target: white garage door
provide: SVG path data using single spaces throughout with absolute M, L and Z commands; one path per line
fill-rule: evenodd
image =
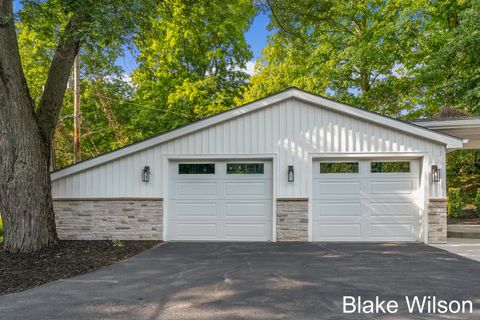
M 313 241 L 418 241 L 421 222 L 421 208 L 423 200 L 419 191 L 420 179 L 420 160 L 399 160 L 395 161 L 369 160 L 349 160 L 345 161 L 315 161 L 313 167 L 314 171 L 313 178 Z
M 270 161 L 250 161 L 192 161 L 170 162 L 168 194 L 167 235 L 167 240 L 197 240 L 220 241 L 264 241 L 271 240 L 272 234 L 272 166 Z

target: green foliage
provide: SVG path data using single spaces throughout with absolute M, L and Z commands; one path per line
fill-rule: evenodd
M 291 86 L 295 86 L 345 102 L 361 106 L 369 110 L 396 117 L 413 118 L 432 115 L 444 106 L 454 106 L 476 114 L 480 113 L 480 76 L 478 53 L 480 49 L 479 23 L 480 5 L 479 0 L 448 0 L 436 1 L 420 0 L 356 1 L 306 0 L 270 0 L 263 2 L 263 9 L 271 15 L 269 28 L 274 32 L 256 65 L 257 74 L 253 76 L 243 101 L 248 102 Z
M 476 207 L 477 217 L 480 217 L 480 188 L 478 188 L 476 194 L 475 199 L 475 203 Z
M 480 114 L 480 59 L 478 58 L 480 49 L 480 0 L 443 0 L 429 2 L 425 12 L 431 18 L 427 20 L 424 40 L 420 51 L 423 67 L 419 68 L 416 75 L 418 82 L 424 84 L 420 87 L 423 92 L 425 105 L 427 110 L 434 110 L 441 106 L 453 106 L 467 111 L 473 114 Z
M 82 160 L 217 113 L 233 107 L 235 98 L 241 97 L 248 75 L 242 70 L 253 55 L 245 41 L 244 33 L 249 27 L 255 11 L 252 2 L 247 0 L 207 1 L 168 0 L 160 2 L 149 0 L 126 1 L 110 0 L 95 3 L 88 0 L 73 1 L 51 0 L 43 1 L 25 0 L 17 24 L 21 58 L 32 97 L 37 105 L 40 100 L 51 59 L 64 27 L 73 13 L 87 15 L 89 23 L 79 32 L 86 35 L 81 48 L 81 146 Z M 54 140 L 56 168 L 63 167 L 73 163 L 73 92 L 67 89 Z M 139 66 L 132 76 L 133 84 L 125 80 L 124 71 L 116 63 L 128 48 L 138 55 Z
M 94 4 L 86 0 L 71 2 L 52 0 L 37 2 L 39 1 L 23 1 L 23 8 L 19 13 L 19 20 L 17 24 L 20 53 L 24 71 L 31 95 L 36 105 L 40 100 L 51 60 L 56 46 L 61 36 L 61 32 L 72 14 L 80 12 L 88 15 L 91 22 L 78 32 L 87 35 L 82 44 L 80 53 L 81 59 L 81 118 L 82 122 L 81 133 L 82 137 L 81 152 L 84 159 L 115 149 L 132 141 L 126 133 L 131 123 L 132 110 L 130 105 L 133 92 L 132 86 L 124 80 L 124 71 L 116 64 L 116 60 L 123 55 L 125 49 L 133 44 L 133 32 L 142 25 L 148 12 L 153 12 L 154 1 L 140 0 L 129 2 L 113 0 L 104 1 Z M 73 163 L 73 90 L 67 90 L 54 138 L 55 156 L 55 165 L 58 169 Z
M 415 36 L 423 26 L 418 16 L 418 9 L 414 1 L 359 1 L 301 0 L 299 1 L 269 1 L 268 10 L 271 14 L 270 28 L 278 31 L 270 37 L 268 46 L 264 49 L 263 56 L 257 63 L 258 74 L 252 78 L 245 100 L 250 101 L 272 92 L 292 85 L 321 94 L 332 96 L 341 101 L 364 106 L 371 110 L 398 117 L 405 110 L 411 110 L 417 103 L 418 97 L 411 95 L 413 83 L 411 76 L 411 66 L 408 59 L 417 44 Z
M 460 188 L 464 202 L 470 204 L 474 203 L 476 189 L 480 187 L 480 151 L 476 150 L 459 150 L 447 154 L 447 188 Z
M 447 198 L 448 196 L 448 216 L 451 218 L 459 218 L 462 212 L 463 206 L 463 202 L 460 195 L 460 189 L 458 188 L 449 188 Z
M 250 0 L 214 0 L 205 0 L 188 3 L 178 0 L 171 0 L 160 6 L 145 28 L 141 29 L 136 41 L 140 55 L 138 59 L 140 64 L 132 77 L 137 89 L 135 96 L 136 114 L 133 120 L 133 127 L 143 133 L 135 139 L 139 139 L 163 132 L 225 110 L 234 106 L 234 99 L 240 97 L 248 76 L 241 70 L 253 55 L 244 39 L 244 33 L 249 27 L 255 10 Z
M 112 240 L 112 246 L 115 248 L 121 248 L 125 247 L 125 245 L 124 241 L 120 240 Z
M 129 84 L 121 80 L 100 80 L 94 81 L 87 79 L 81 82 L 82 93 L 81 100 L 82 119 L 81 130 L 81 148 L 82 158 L 86 159 L 96 155 L 116 149 L 125 145 L 133 141 L 126 132 L 131 124 L 132 109 L 130 100 L 133 90 Z M 64 101 L 64 106 L 61 113 L 54 140 L 56 167 L 60 168 L 73 163 L 73 147 L 72 143 L 73 139 L 73 90 L 67 90 Z

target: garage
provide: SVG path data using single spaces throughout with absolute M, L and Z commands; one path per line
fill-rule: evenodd
M 432 243 L 444 243 L 447 235 L 446 174 L 446 158 L 448 152 L 462 148 L 466 140 L 339 102 L 295 88 L 290 88 L 272 95 L 84 161 L 51 173 L 57 231 L 61 239 L 80 240 L 120 239 L 124 240 L 215 241 L 414 241 Z
M 169 180 L 169 186 L 167 240 L 198 240 L 221 241 L 266 241 L 272 239 L 272 163 L 267 161 L 259 161 L 255 160 L 241 161 L 170 161 Z
M 313 166 L 314 171 L 313 182 L 313 241 L 416 241 L 420 240 L 422 197 L 420 190 L 420 160 L 353 160 L 349 159 L 332 161 L 316 161 Z

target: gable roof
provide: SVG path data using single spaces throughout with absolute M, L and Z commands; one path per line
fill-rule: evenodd
M 256 111 L 274 104 L 288 99 L 295 98 L 309 103 L 313 105 L 348 115 L 383 126 L 391 127 L 397 130 L 429 140 L 438 142 L 447 146 L 447 148 L 462 148 L 464 141 L 460 138 L 425 128 L 417 125 L 393 118 L 385 116 L 350 105 L 345 104 L 314 94 L 307 92 L 295 87 L 292 87 L 285 90 L 266 97 L 229 110 L 162 134 L 153 137 L 97 156 L 59 170 L 53 172 L 51 178 L 55 180 L 87 169 L 134 153 L 197 131 L 234 118 L 250 112 Z

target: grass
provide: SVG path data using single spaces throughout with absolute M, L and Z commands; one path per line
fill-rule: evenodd
M 0 243 L 4 242 L 3 241 L 3 226 L 1 218 L 0 219 Z

